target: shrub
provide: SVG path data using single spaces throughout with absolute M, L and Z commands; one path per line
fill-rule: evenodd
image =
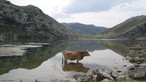
M 15 8 L 14 11 L 16 12 L 20 12 L 20 9 Z

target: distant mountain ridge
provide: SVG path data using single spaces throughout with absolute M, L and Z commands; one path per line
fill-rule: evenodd
M 81 34 L 85 34 L 90 35 L 99 33 L 104 31 L 108 29 L 107 28 L 98 26 L 90 25 L 83 24 L 79 23 L 62 23 L 65 27 L 66 25 L 66 28 L 70 29 L 68 30 L 75 32 L 73 33 Z
M 18 6 L 14 5 L 8 1 L 4 0 L 0 0 L 0 40 L 13 39 L 13 40 L 22 39 L 37 39 L 41 40 L 42 39 L 49 40 L 49 42 L 55 41 L 57 40 L 68 39 L 74 37 L 74 34 L 63 26 L 63 25 L 59 23 L 55 20 L 49 16 L 43 13 L 40 9 L 36 7 L 31 5 L 27 6 Z
M 111 33 L 114 34 L 109 37 L 111 38 L 125 38 L 129 39 L 132 38 L 130 39 L 134 38 L 132 39 L 142 38 L 146 38 L 146 16 L 144 15 L 140 15 L 142 16 L 138 16 L 130 18 L 125 21 L 121 23 L 106 31 L 103 33 L 109 34 Z

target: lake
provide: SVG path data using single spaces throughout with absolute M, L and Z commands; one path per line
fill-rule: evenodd
M 90 41 L 86 40 L 85 41 L 81 40 L 82 41 L 62 41 L 51 44 L 47 43 L 20 43 L 16 42 L 6 43 L 0 43 L 0 82 L 35 82 L 36 78 L 44 82 L 48 82 L 52 79 L 64 79 L 71 78 L 73 75 L 78 74 L 84 74 L 88 71 L 99 67 L 103 67 L 113 71 L 115 73 L 121 74 L 125 74 L 129 67 L 133 65 L 134 64 L 128 61 L 130 60 L 126 60 L 127 55 L 129 51 L 128 46 L 136 44 L 146 42 L 144 41 L 140 41 L 122 40 L 124 41 L 118 40 L 94 40 Z M 89 52 L 90 56 L 88 56 L 84 57 L 77 65 L 76 61 L 70 61 L 70 59 L 66 65 L 63 61 L 62 62 L 63 58 L 62 52 L 66 50 L 73 51 L 86 50 Z

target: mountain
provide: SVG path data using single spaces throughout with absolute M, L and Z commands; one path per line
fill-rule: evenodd
M 104 31 L 108 29 L 107 28 L 98 26 L 90 25 L 83 24 L 79 23 L 61 23 L 65 26 L 67 26 L 65 27 L 69 29 L 69 30 L 74 32 L 75 33 L 82 34 L 86 34 L 90 35 L 99 33 Z
M 24 39 L 29 39 L 40 40 L 44 39 L 49 41 L 50 42 L 58 40 L 67 39 L 74 37 L 74 34 L 63 26 L 63 25 L 59 23 L 55 20 L 49 16 L 43 13 L 40 9 L 36 7 L 31 5 L 25 6 L 17 6 L 13 4 L 8 1 L 4 0 L 0 0 L 0 40 L 6 40 L 13 39 L 11 40 Z
M 104 32 L 106 34 L 111 34 L 110 38 L 120 38 L 135 39 L 142 38 L 146 38 L 146 16 L 142 15 L 140 16 L 138 16 L 130 18 L 123 22 Z

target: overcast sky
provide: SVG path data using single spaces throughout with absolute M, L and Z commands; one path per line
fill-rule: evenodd
M 14 4 L 22 6 L 29 5 L 33 5 L 38 7 L 46 14 L 47 14 L 55 19 L 59 22 L 68 22 L 66 23 L 73 22 L 78 22 L 86 24 L 93 24 L 97 26 L 113 27 L 114 26 L 117 24 L 118 24 L 131 17 L 141 15 L 146 15 L 146 0 L 7 0 Z

